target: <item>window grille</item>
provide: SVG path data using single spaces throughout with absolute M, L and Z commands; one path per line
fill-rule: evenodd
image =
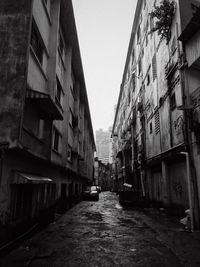
M 157 64 L 156 59 L 156 55 L 155 53 L 152 59 L 152 68 L 153 80 L 154 82 L 155 78 L 157 78 Z
M 155 132 L 157 135 L 160 131 L 160 124 L 159 111 L 156 111 L 155 114 L 155 118 L 154 116 L 155 120 Z

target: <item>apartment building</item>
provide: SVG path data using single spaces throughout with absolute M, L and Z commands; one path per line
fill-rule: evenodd
M 164 207 L 172 213 L 180 217 L 184 214 L 184 210 L 190 208 L 194 221 L 198 226 L 199 208 L 199 153 L 197 142 L 191 128 L 189 115 L 190 106 L 194 111 L 194 105 L 190 103 L 190 96 L 194 95 L 196 100 L 199 92 L 199 71 L 198 67 L 199 53 L 199 23 L 193 32 L 188 29 L 191 20 L 197 19 L 198 15 L 194 15 L 198 9 L 199 1 L 144 0 L 138 1 L 135 14 L 126 61 L 115 116 L 112 133 L 114 145 L 113 152 L 115 156 L 115 176 L 119 186 L 125 182 L 130 182 L 141 195 L 159 207 Z M 170 18 L 164 26 L 162 17 Z M 187 66 L 186 59 L 190 62 Z
M 52 217 L 55 210 L 64 211 L 80 198 L 84 185 L 91 183 L 93 178 L 95 144 L 85 83 L 75 22 L 71 0 L 32 0 L 26 1 L 22 0 L 16 1 L 0 1 L 0 128 L 0 208 L 1 240 L 12 238 L 15 232 L 23 231 L 36 221 Z

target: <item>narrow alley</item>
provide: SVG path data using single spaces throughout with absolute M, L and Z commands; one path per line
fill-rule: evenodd
M 89 266 L 93 267 L 98 266 L 143 266 L 199 266 L 200 262 L 198 255 L 198 251 L 200 247 L 199 237 L 198 233 L 190 233 L 184 232 L 180 224 L 176 221 L 169 218 L 163 213 L 154 209 L 149 209 L 139 210 L 132 208 L 124 208 L 119 204 L 117 194 L 109 192 L 101 192 L 99 202 L 86 201 L 82 201 L 54 222 L 30 239 L 23 243 L 9 254 L 0 260 L 0 266 L 5 267 L 42 267 Z

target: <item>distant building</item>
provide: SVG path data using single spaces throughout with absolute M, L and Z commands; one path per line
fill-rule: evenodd
M 109 153 L 110 139 L 110 135 L 111 135 L 110 131 L 103 131 L 102 129 L 98 129 L 100 130 L 96 131 L 96 142 L 97 156 L 102 162 L 106 164 L 109 163 Z
M 110 166 L 111 165 L 102 163 L 102 161 L 97 158 L 99 157 L 95 157 L 94 166 L 94 180 L 93 184 L 95 185 L 99 185 L 103 191 L 105 190 L 109 190 L 114 187 L 113 186 L 113 185 L 111 177 L 111 171 Z
M 94 180 L 93 184 L 96 185 L 100 184 L 99 183 L 99 161 L 97 157 L 95 157 L 94 160 Z

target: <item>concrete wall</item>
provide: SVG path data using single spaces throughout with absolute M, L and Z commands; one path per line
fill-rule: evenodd
M 1 94 L 0 103 L 0 142 L 8 142 L 11 147 L 17 145 L 19 139 L 22 120 L 22 113 L 24 102 L 26 85 L 26 81 L 28 58 L 28 52 L 29 36 L 31 20 L 32 1 L 28 1 L 22 0 L 15 2 L 9 0 L 7 1 L 1 1 L 0 6 L 0 48 L 0 96 Z

